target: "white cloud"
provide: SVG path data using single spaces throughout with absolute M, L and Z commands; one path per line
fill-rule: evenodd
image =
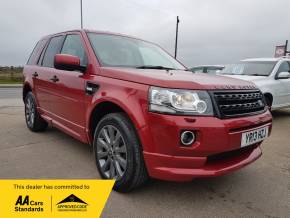
M 221 0 L 217 1 L 211 0 L 141 0 L 137 1 L 131 0 L 109 0 L 105 1 L 83 0 L 84 12 L 84 24 L 85 28 L 118 32 L 143 38 L 147 40 L 156 42 L 173 54 L 174 49 L 176 15 L 180 16 L 180 24 L 178 58 L 189 66 L 200 64 L 221 64 L 233 62 L 248 57 L 273 56 L 274 45 L 283 43 L 290 35 L 289 23 L 290 19 L 289 11 L 290 5 L 290 0 L 278 0 L 274 1 L 268 0 Z M 23 1 L 11 0 L 0 0 L 1 9 L 0 18 L 1 39 L 0 44 L 0 65 L 23 65 L 26 61 L 37 40 L 43 36 L 48 34 L 66 30 L 80 28 L 80 19 L 79 0 L 27 0 Z

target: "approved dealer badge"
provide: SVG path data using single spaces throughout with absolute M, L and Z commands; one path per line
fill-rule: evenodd
M 58 211 L 64 211 L 68 212 L 69 211 L 73 212 L 78 211 L 83 211 L 83 212 L 87 211 L 87 208 L 88 204 L 84 201 L 77 197 L 73 194 L 71 194 L 71 195 L 67 197 L 63 200 L 58 203 L 57 202 L 57 207 Z
M 54 218 L 60 218 L 64 217 L 75 218 L 81 217 L 92 218 L 99 217 L 103 209 L 114 184 L 114 180 L 0 180 L 0 192 L 3 197 L 0 200 L 0 217 L 7 218 L 13 218 L 20 217 L 29 218 L 33 217 Z

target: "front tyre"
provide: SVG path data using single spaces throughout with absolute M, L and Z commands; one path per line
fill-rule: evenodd
M 41 118 L 37 110 L 37 108 L 35 98 L 31 91 L 26 95 L 25 99 L 24 104 L 25 102 L 25 116 L 26 124 L 29 129 L 34 132 L 38 132 L 46 130 L 46 129 L 48 125 L 46 121 Z
M 271 110 L 272 112 L 272 100 L 269 96 L 265 96 L 266 105 L 268 106 L 270 112 Z
M 121 192 L 127 192 L 142 185 L 147 181 L 148 177 L 147 171 L 144 162 L 141 146 L 134 128 L 130 121 L 124 113 L 112 113 L 103 117 L 96 128 L 94 136 L 94 150 L 96 162 L 100 175 L 104 179 L 112 179 L 116 180 L 114 187 L 114 190 Z

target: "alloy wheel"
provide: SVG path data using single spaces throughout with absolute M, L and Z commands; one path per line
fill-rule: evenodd
M 123 137 L 121 133 L 115 126 L 111 125 L 105 125 L 99 132 L 97 139 L 97 143 L 96 150 L 97 150 L 96 157 L 100 165 L 100 169 L 105 176 L 109 179 L 114 179 L 119 180 L 124 174 L 126 170 L 127 166 L 127 150 L 125 142 Z
M 32 128 L 34 123 L 35 113 L 35 106 L 31 98 L 28 98 L 25 105 L 25 111 L 26 119 L 28 126 Z

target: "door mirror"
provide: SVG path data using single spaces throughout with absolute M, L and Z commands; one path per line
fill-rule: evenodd
M 290 77 L 290 73 L 288 72 L 280 72 L 277 77 L 277 79 L 289 79 Z
M 73 71 L 75 70 L 83 72 L 86 70 L 86 67 L 80 65 L 80 58 L 76 56 L 64 54 L 56 54 L 54 60 L 54 67 L 57 69 L 62 70 Z

